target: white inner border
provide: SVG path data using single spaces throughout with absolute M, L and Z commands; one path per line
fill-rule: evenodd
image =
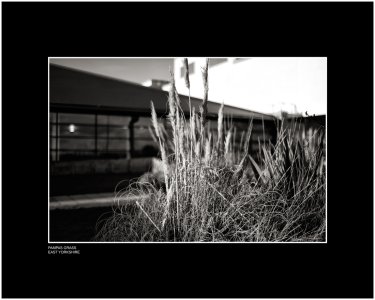
M 326 153 L 326 213 L 326 224 L 325 242 L 98 242 L 92 241 L 84 242 L 86 241 L 69 242 L 65 241 L 59 242 L 50 241 L 50 210 L 49 206 L 50 200 L 50 132 L 50 59 L 157 59 L 180 58 L 185 58 L 183 57 L 48 57 L 48 198 L 48 244 L 140 244 L 138 243 L 147 244 L 188 244 L 192 243 L 207 244 L 328 244 L 328 234 L 327 236 L 328 229 L 327 223 L 328 216 L 328 212 L 327 208 L 328 204 L 327 198 L 328 190 L 328 183 L 327 185 L 328 177 L 328 153 L 327 149 L 328 139 L 327 133 L 328 115 L 328 109 L 327 109 L 325 129 Z M 251 57 L 214 57 L 217 58 L 253 58 Z M 328 74 L 328 56 L 327 59 L 327 76 Z M 328 82 L 327 83 L 327 97 L 328 95 Z M 328 81 L 328 75 L 326 80 Z

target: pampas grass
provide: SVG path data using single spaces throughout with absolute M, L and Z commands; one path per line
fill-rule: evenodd
M 138 196 L 142 200 L 114 206 L 112 217 L 106 220 L 97 235 L 96 241 L 208 242 L 310 242 L 325 241 L 326 207 L 325 196 L 326 190 L 324 160 L 324 131 L 315 131 L 310 139 L 295 137 L 298 127 L 297 123 L 291 128 L 285 126 L 284 121 L 279 121 L 276 144 L 272 144 L 266 141 L 259 141 L 259 153 L 250 153 L 250 147 L 253 124 L 250 120 L 247 131 L 241 135 L 240 144 L 236 143 L 238 134 L 236 128 L 224 119 L 222 103 L 218 113 L 218 130 L 211 130 L 206 118 L 207 114 L 208 80 L 208 58 L 203 69 L 204 97 L 198 115 L 193 107 L 190 111 L 190 120 L 186 120 L 181 108 L 172 71 L 168 103 L 168 121 L 173 131 L 169 135 L 159 122 L 152 101 L 151 106 L 152 133 L 155 139 L 159 144 L 164 176 L 164 187 L 158 187 L 154 184 L 145 182 L 135 182 L 127 189 L 121 192 L 121 197 Z M 185 83 L 189 89 L 188 73 L 186 69 Z M 188 69 L 188 60 L 183 63 Z
M 203 101 L 200 107 L 200 111 L 201 127 L 203 129 L 206 123 L 207 108 L 208 96 L 208 74 L 209 58 L 207 58 L 203 70 L 202 74 L 203 80 L 204 92 Z

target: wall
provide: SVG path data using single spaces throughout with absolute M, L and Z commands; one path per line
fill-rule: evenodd
M 326 114 L 327 92 L 327 58 L 321 57 L 280 57 L 255 57 L 238 61 L 232 60 L 228 62 L 219 63 L 209 68 L 209 100 L 236 106 L 265 113 L 272 113 L 282 108 L 291 110 L 296 105 L 297 112 L 307 112 L 311 115 Z M 190 58 L 189 62 L 196 62 L 195 72 L 191 77 L 191 96 L 198 97 L 203 97 L 203 85 L 201 69 L 204 65 L 204 58 Z M 181 75 L 182 59 L 175 59 L 176 86 L 181 94 L 189 94 Z

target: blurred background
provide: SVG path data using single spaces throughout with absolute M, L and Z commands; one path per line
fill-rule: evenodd
M 327 57 L 250 57 L 246 58 L 210 58 L 210 88 L 209 97 L 211 101 L 228 104 L 242 108 L 277 115 L 284 111 L 294 114 L 306 115 L 306 110 L 311 115 L 325 115 L 327 99 Z M 152 85 L 158 87 L 162 86 L 164 82 L 170 80 L 169 68 L 173 68 L 176 78 L 176 85 L 180 93 L 187 95 L 188 91 L 184 84 L 183 75 L 182 58 L 74 58 L 58 59 L 50 59 L 51 63 L 86 71 L 148 86 Z M 202 98 L 203 86 L 201 75 L 201 68 L 204 64 L 205 58 L 189 57 L 190 67 L 191 95 L 198 98 Z M 168 85 L 164 85 L 163 90 L 167 89 Z

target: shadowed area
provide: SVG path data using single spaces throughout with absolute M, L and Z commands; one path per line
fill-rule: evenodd
M 112 207 L 97 207 L 95 208 L 65 209 L 59 210 L 50 210 L 50 241 L 53 242 L 67 241 L 71 242 L 82 241 L 91 241 L 96 233 L 95 229 L 97 222 L 100 217 L 109 217 L 112 213 Z
M 55 176 L 51 178 L 50 185 L 50 196 L 71 195 L 93 193 L 109 193 L 114 192 L 116 185 L 122 180 L 121 186 L 123 187 L 127 186 L 132 179 L 139 177 L 141 173 L 132 174 L 107 174 L 73 175 L 67 175 Z

